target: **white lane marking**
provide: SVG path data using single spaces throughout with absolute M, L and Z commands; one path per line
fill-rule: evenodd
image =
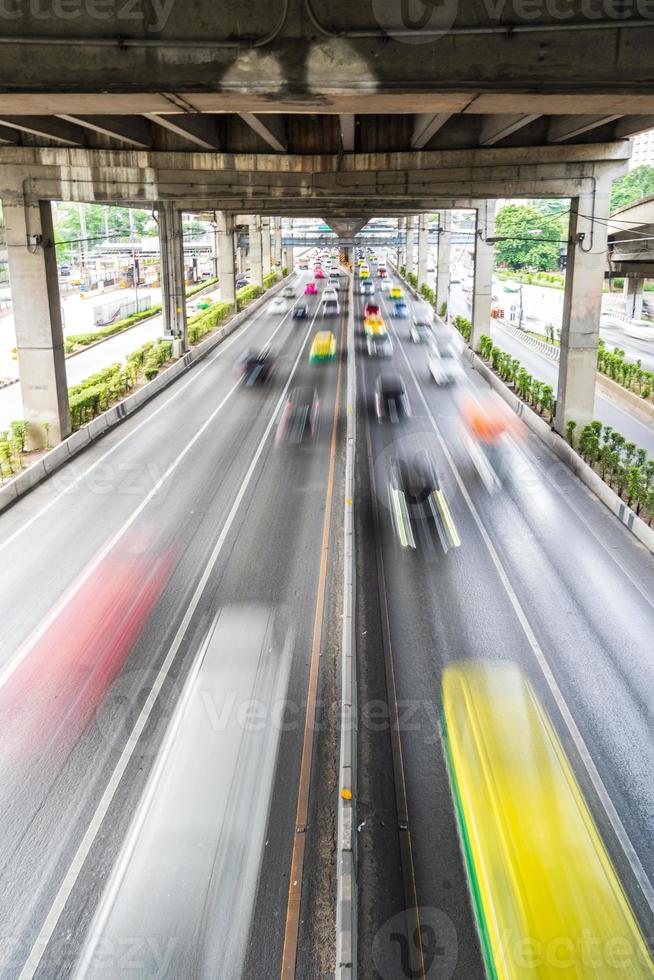
M 60 499 L 71 491 L 110 456 L 161 413 L 208 369 L 220 357 L 262 316 L 268 312 L 267 303 L 261 310 L 236 329 L 232 337 L 220 345 L 215 354 L 205 357 L 203 365 L 192 368 L 188 380 L 174 391 L 162 404 L 131 430 L 111 448 L 101 456 L 67 486 L 4 540 L 0 544 L 0 553 L 27 529 L 52 508 Z M 267 342 L 269 343 L 290 314 L 289 309 Z
M 615 564 L 618 569 L 628 580 L 631 585 L 649 606 L 654 609 L 654 599 L 645 593 L 638 582 L 621 563 L 613 552 L 596 533 L 582 512 L 554 482 L 550 481 L 548 472 L 538 458 L 535 456 L 531 462 L 540 472 L 552 493 L 552 488 L 557 495 L 584 525 L 592 537 L 605 553 Z M 544 448 L 554 463 L 559 463 L 564 469 L 568 469 L 550 448 L 539 440 L 539 444 Z M 595 503 L 604 510 L 604 505 L 582 483 L 579 488 L 587 492 Z M 622 533 L 630 535 L 629 544 L 635 544 L 630 533 L 622 523 L 618 523 L 615 529 L 622 529 Z M 650 552 L 646 552 L 646 557 L 651 558 Z M 572 479 L 577 479 L 572 473 Z M 644 546 L 640 546 L 645 551 Z
M 556 680 L 543 650 L 539 643 L 484 524 L 465 486 L 464 482 L 437 424 L 393 323 L 391 327 L 396 337 L 416 389 L 425 409 L 445 457 L 484 542 L 509 600 L 572 738 L 590 779 L 637 882 L 652 912 L 654 912 L 654 891 L 635 849 L 617 812 Z
M 179 649 L 241 504 L 288 391 L 318 314 L 317 310 L 309 326 L 288 378 L 230 510 L 223 527 L 170 648 L 161 666 L 145 703 L 80 844 L 21 972 L 18 980 L 31 980 L 34 976 L 103 821 L 148 720 L 164 681 Z
M 191 449 L 210 425 L 240 385 L 240 378 L 233 385 L 163 474 L 127 519 L 88 564 L 80 575 L 62 595 L 36 629 L 19 648 L 14 655 L 0 671 L 0 690 L 67 605 L 79 591 L 83 585 L 124 535 L 174 472 Z M 269 344 L 282 327 L 286 319 L 285 315 L 265 343 Z M 312 320 L 309 330 L 313 324 Z

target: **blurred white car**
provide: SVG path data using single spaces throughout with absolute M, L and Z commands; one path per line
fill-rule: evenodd
M 433 380 L 438 384 L 455 384 L 463 380 L 464 371 L 457 352 L 449 339 L 435 338 L 430 344 L 428 355 L 428 367 Z
M 296 294 L 294 287 L 290 285 L 286 285 L 283 289 L 281 293 L 281 297 L 288 298 L 294 298 Z
M 338 299 L 336 290 L 332 286 L 328 286 L 323 291 L 322 296 L 323 302 L 329 299 L 336 300 Z
M 381 285 L 381 289 L 383 294 L 388 294 L 393 285 L 390 279 L 387 278 L 382 280 Z
M 283 296 L 277 296 L 272 301 L 269 308 L 269 312 L 272 314 L 283 314 L 287 312 L 288 306 L 286 298 Z

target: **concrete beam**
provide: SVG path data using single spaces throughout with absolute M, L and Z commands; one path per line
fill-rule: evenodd
M 607 115 L 581 115 L 554 117 L 548 129 L 547 137 L 550 142 L 557 143 L 574 138 L 595 128 L 602 126 L 620 118 L 622 113 Z
M 341 142 L 342 148 L 346 153 L 354 152 L 355 148 L 355 139 L 356 117 L 354 114 L 340 114 L 339 117 Z
M 279 120 L 267 118 L 250 113 L 241 113 L 241 118 L 274 150 L 281 152 L 285 152 L 287 148 L 286 142 L 286 138 L 283 125 Z
M 155 124 L 181 137 L 192 144 L 206 150 L 215 150 L 220 149 L 220 142 L 213 127 L 210 122 L 203 118 L 201 114 L 183 113 L 166 114 L 146 113 L 145 117 Z
M 0 125 L 0 144 L 13 145 L 18 144 L 19 136 L 17 130 Z
M 92 116 L 87 117 L 63 114 L 56 117 L 66 122 L 118 140 L 130 146 L 138 148 L 150 148 L 152 144 L 151 137 L 144 119 L 140 117 L 132 117 Z
M 614 138 L 626 138 L 634 136 L 654 128 L 654 115 L 631 115 L 623 117 L 617 121 L 613 132 Z
M 79 126 L 75 126 L 54 117 L 18 116 L 5 116 L 0 119 L 0 125 L 14 130 L 76 146 L 84 146 L 84 138 L 83 131 Z
M 415 118 L 411 142 L 412 149 L 422 149 L 429 141 L 445 124 L 451 117 L 452 113 L 420 113 Z
M 484 117 L 479 140 L 480 146 L 491 146 L 531 123 L 538 118 L 538 114 L 510 114 Z

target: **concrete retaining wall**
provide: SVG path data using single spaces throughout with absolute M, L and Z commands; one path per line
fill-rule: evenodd
M 245 309 L 232 317 L 227 323 L 191 349 L 182 357 L 141 388 L 88 423 L 0 488 L 0 513 L 47 478 L 92 442 L 133 414 L 197 362 L 205 357 L 283 287 L 290 275 L 268 290 Z

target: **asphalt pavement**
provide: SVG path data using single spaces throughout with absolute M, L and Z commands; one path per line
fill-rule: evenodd
M 359 648 L 361 694 L 398 705 L 401 768 L 398 774 L 390 732 L 379 724 L 362 726 L 359 775 L 363 798 L 373 802 L 360 835 L 361 885 L 359 965 L 362 977 L 399 977 L 402 948 L 410 953 L 415 934 L 400 909 L 417 905 L 422 923 L 438 941 L 423 949 L 425 972 L 468 980 L 484 975 L 459 846 L 440 736 L 440 689 L 443 667 L 456 659 L 512 660 L 521 666 L 546 704 L 647 936 L 652 934 L 654 863 L 650 842 L 654 828 L 654 794 L 650 777 L 654 761 L 651 638 L 654 621 L 654 560 L 536 438 L 524 431 L 500 492 L 489 494 L 471 466 L 462 439 L 457 389 L 435 385 L 427 369 L 426 347 L 410 342 L 407 320 L 393 320 L 386 299 L 381 302 L 395 347 L 391 368 L 404 376 L 413 416 L 402 424 L 377 423 L 370 397 L 376 374 L 390 365 L 359 355 L 360 432 L 359 439 L 359 581 L 365 580 L 365 596 L 359 596 L 360 634 L 369 629 Z M 432 453 L 462 544 L 454 551 L 405 551 L 396 540 L 387 504 L 389 459 L 423 447 Z M 466 382 L 473 392 L 487 387 L 466 365 Z M 402 794 L 406 797 L 406 830 L 402 818 Z M 379 652 L 387 646 L 391 665 Z
M 8 979 L 83 977 L 274 977 L 295 962 L 297 977 L 323 977 L 333 969 L 334 828 L 337 740 L 340 515 L 343 511 L 343 357 L 347 304 L 337 322 L 340 355 L 333 363 L 309 364 L 310 337 L 325 324 L 311 296 L 311 319 L 297 322 L 262 309 L 161 395 L 0 516 L 0 559 L 6 571 L 0 603 L 0 723 L 3 733 L 0 788 L 1 976 Z M 515 443 L 500 492 L 489 494 L 470 465 L 461 435 L 458 389 L 435 385 L 427 369 L 425 348 L 409 341 L 408 320 L 393 320 L 385 298 L 380 301 L 395 347 L 391 364 L 405 379 L 413 415 L 400 425 L 377 422 L 370 397 L 381 364 L 365 353 L 358 295 L 354 310 L 357 343 L 358 415 L 356 507 L 359 731 L 357 812 L 360 976 L 384 980 L 432 975 L 476 980 L 483 972 L 440 737 L 440 685 L 443 666 L 458 659 L 508 659 L 522 666 L 546 706 L 646 935 L 653 927 L 654 756 L 652 634 L 654 623 L 654 560 L 549 451 L 527 431 Z M 386 502 L 390 458 L 424 446 L 432 453 L 461 541 L 460 549 L 406 553 L 395 538 Z M 286 390 L 295 384 L 318 388 L 322 422 L 317 441 L 297 446 L 274 442 Z M 269 344 L 278 354 L 275 379 L 259 389 L 243 389 L 234 368 L 245 351 Z M 412 974 L 418 925 L 422 925 L 422 972 Z M 466 386 L 486 391 L 481 378 L 465 366 Z M 306 727 L 308 701 L 317 707 L 314 722 Z
M 2 566 L 11 570 L 2 593 L 0 700 L 4 746 L 0 795 L 2 978 L 70 976 L 94 921 L 109 923 L 100 951 L 103 976 L 154 977 L 167 956 L 174 976 L 216 976 L 209 965 L 222 933 L 214 925 L 217 896 L 224 904 L 244 868 L 220 863 L 236 842 L 248 856 L 245 896 L 223 920 L 223 933 L 237 931 L 241 939 L 230 963 L 247 960 L 246 976 L 266 978 L 280 973 L 284 939 L 309 670 L 334 632 L 328 620 L 338 614 L 329 600 L 317 621 L 321 561 L 329 567 L 336 521 L 323 551 L 324 514 L 343 512 L 338 489 L 328 491 L 330 460 L 335 469 L 333 488 L 343 485 L 332 434 L 339 363 L 308 364 L 311 337 L 322 323 L 318 297 L 310 297 L 311 317 L 298 321 L 268 313 L 268 305 L 159 397 L 0 517 Z M 155 762 L 172 724 L 188 736 L 197 717 L 180 714 L 187 686 L 201 662 L 209 676 L 199 710 L 208 712 L 203 750 L 175 760 L 161 778 L 168 791 L 150 808 Z M 274 437 L 288 387 L 297 384 L 314 385 L 320 393 L 322 426 L 316 441 L 305 445 L 277 445 Z M 304 893 L 307 923 L 300 923 L 297 956 L 313 959 L 316 941 L 328 946 L 331 924 L 325 921 L 327 874 Z M 275 379 L 259 389 L 242 389 L 234 365 L 246 350 L 270 343 L 278 355 Z M 134 885 L 133 871 L 111 877 L 112 868 L 130 868 L 125 851 L 137 839 L 133 869 L 159 847 L 181 847 L 180 859 Z M 310 829 L 305 868 L 306 878 L 319 880 L 310 867 L 327 831 L 314 811 L 331 769 L 319 767 L 311 786 Z M 335 676 L 327 668 L 319 673 L 318 696 L 329 705 Z M 193 843 L 203 849 L 205 874 L 193 877 L 191 856 L 181 865 Z M 316 737 L 315 758 L 326 755 L 320 740 L 334 736 L 326 724 Z M 147 883 L 164 883 L 156 904 L 148 900 Z M 120 924 L 122 914 L 130 924 L 131 947 Z M 194 813 L 206 813 L 193 829 L 187 818 Z M 206 819 L 207 804 L 215 807 L 215 820 Z

